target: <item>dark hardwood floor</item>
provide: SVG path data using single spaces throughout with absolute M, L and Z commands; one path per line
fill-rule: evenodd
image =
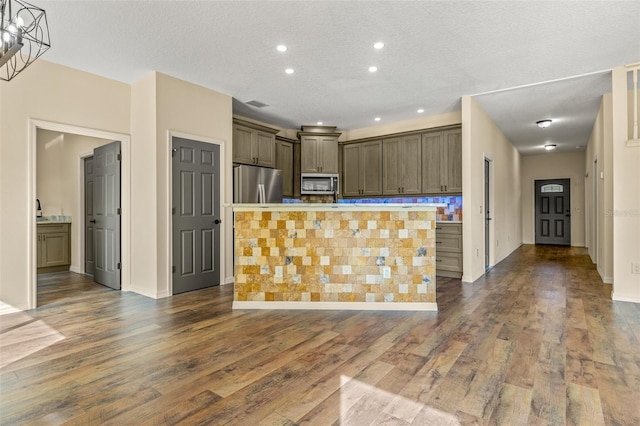
M 437 278 L 438 313 L 331 311 L 231 311 L 233 286 L 220 286 L 156 301 L 133 293 L 112 291 L 72 272 L 39 276 L 38 309 L 1 315 L 0 424 L 110 424 L 117 425 L 172 424 L 291 425 L 295 424 L 398 425 L 496 424 L 501 425 L 640 425 L 640 304 L 610 301 L 611 286 L 604 284 L 582 248 L 523 246 L 474 284 L 463 284 L 458 280 Z

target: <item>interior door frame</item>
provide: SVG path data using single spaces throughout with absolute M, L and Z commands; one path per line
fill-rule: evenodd
M 121 277 L 121 291 L 131 291 L 131 217 L 130 213 L 131 205 L 130 201 L 131 163 L 131 139 L 130 135 L 112 132 L 30 118 L 28 122 L 28 147 L 27 184 L 28 190 L 27 199 L 30 201 L 26 209 L 26 213 L 30 219 L 35 218 L 36 180 L 37 156 L 37 133 L 38 129 L 104 139 L 119 140 L 121 144 L 122 155 L 121 172 L 121 204 L 122 208 L 121 223 L 121 260 L 122 264 Z M 28 263 L 29 267 L 28 276 L 28 309 L 33 309 L 37 307 L 37 246 L 36 241 L 37 229 L 36 220 L 30 220 L 27 245 L 29 256 Z M 81 206 L 78 206 L 79 210 L 73 213 L 76 218 L 80 217 Z
M 165 144 L 166 164 L 167 169 L 165 187 L 167 191 L 166 201 L 165 205 L 166 219 L 165 228 L 168 242 L 166 246 L 165 256 L 166 256 L 165 268 L 166 280 L 168 287 L 164 292 L 168 296 L 173 295 L 173 275 L 172 271 L 173 247 L 173 237 L 172 228 L 173 222 L 171 213 L 173 196 L 172 187 L 173 168 L 171 151 L 173 146 L 173 138 L 175 137 L 192 140 L 198 142 L 213 144 L 219 146 L 219 160 L 220 182 L 219 192 L 220 196 L 220 214 L 222 222 L 220 239 L 220 247 L 219 251 L 220 259 L 220 285 L 225 285 L 226 269 L 225 255 L 226 249 L 226 236 L 229 225 L 226 205 L 225 204 L 226 196 L 225 189 L 227 170 L 225 159 L 226 158 L 224 141 L 197 135 L 172 130 L 168 130 Z
M 536 177 L 531 178 L 530 185 L 532 189 L 531 200 L 531 228 L 533 239 L 531 244 L 535 245 L 536 233 L 535 235 L 536 225 L 536 180 L 568 179 L 570 186 L 573 186 L 574 184 L 575 177 L 563 175 L 548 177 L 550 176 Z M 572 189 L 570 192 L 571 218 L 570 216 L 570 227 L 573 228 L 573 223 L 574 195 Z M 568 247 L 572 247 L 571 241 Z M 571 237 L 573 239 L 573 232 Z
M 495 247 L 493 243 L 495 240 L 495 200 L 495 196 L 494 161 L 489 154 L 484 153 L 482 166 L 483 174 L 482 186 L 483 190 L 483 194 L 482 205 L 484 205 L 483 218 L 483 232 L 484 238 L 483 253 L 487 244 L 487 238 L 489 238 L 488 244 L 490 248 L 488 257 L 489 265 L 484 265 L 483 269 L 485 273 L 495 266 Z M 486 196 L 485 191 L 485 172 L 485 161 L 489 163 L 489 206 L 485 205 Z M 485 220 L 487 207 L 488 208 L 492 219 L 489 224 L 489 236 L 485 235 Z M 487 263 L 484 259 L 482 263 Z
M 79 180 L 78 184 L 80 189 L 78 205 L 80 208 L 79 214 L 82 222 L 79 236 L 80 240 L 80 248 L 82 255 L 80 265 L 77 272 L 82 274 L 86 274 L 86 239 L 85 206 L 85 197 L 86 193 L 85 182 L 85 165 L 84 161 L 88 158 L 93 157 L 93 151 L 83 153 L 79 155 L 79 168 L 80 166 Z

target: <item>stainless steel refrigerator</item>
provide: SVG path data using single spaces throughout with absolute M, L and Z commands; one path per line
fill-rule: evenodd
M 282 203 L 283 199 L 283 195 L 282 170 L 242 165 L 234 167 L 234 203 Z

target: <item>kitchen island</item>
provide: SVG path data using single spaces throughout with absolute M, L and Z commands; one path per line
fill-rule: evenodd
M 437 310 L 435 285 L 435 229 L 437 204 L 304 204 L 233 204 L 235 235 L 235 270 L 234 309 L 346 309 L 369 310 Z

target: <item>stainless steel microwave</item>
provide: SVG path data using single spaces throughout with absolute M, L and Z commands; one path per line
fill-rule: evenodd
M 331 195 L 339 193 L 339 175 L 337 174 L 301 173 L 301 195 Z

